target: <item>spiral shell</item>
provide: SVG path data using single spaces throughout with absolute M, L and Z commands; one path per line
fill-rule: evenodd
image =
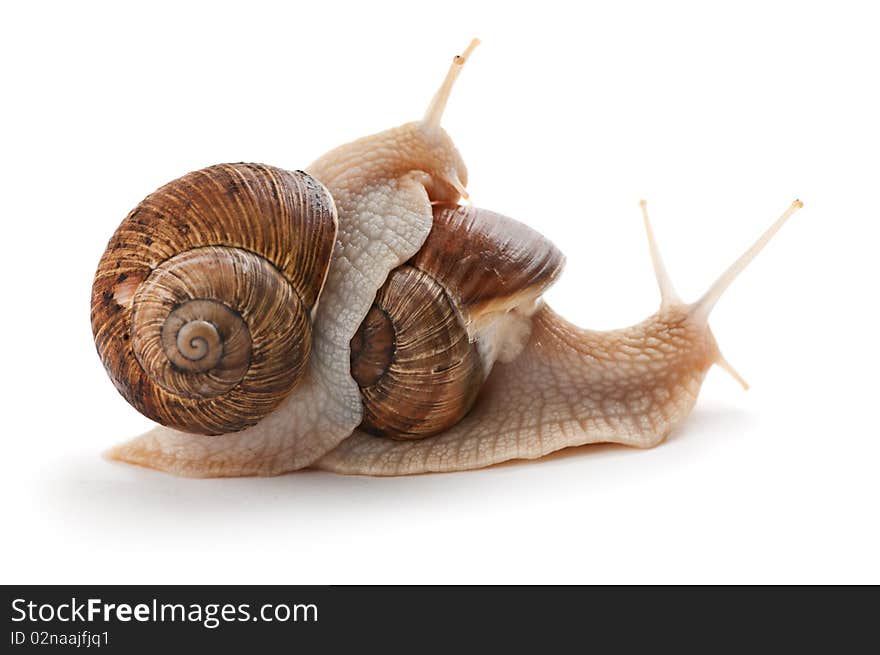
M 488 210 L 453 205 L 434 206 L 432 231 L 420 250 L 408 262 L 392 271 L 350 344 L 352 374 L 360 388 L 364 406 L 362 429 L 375 435 L 403 439 L 418 439 L 436 434 L 459 422 L 471 408 L 496 359 L 513 358 L 525 342 L 528 323 L 518 319 L 518 310 L 533 311 L 534 300 L 558 277 L 565 261 L 560 251 L 548 240 L 521 223 Z
M 112 237 L 98 267 L 92 293 L 92 325 L 98 352 L 117 389 L 139 412 L 160 423 L 186 432 L 208 434 L 230 433 L 254 424 L 278 405 L 300 381 L 308 361 L 311 342 L 311 317 L 326 275 L 336 236 L 336 211 L 330 194 L 312 176 L 257 164 L 224 164 L 196 171 L 170 183 L 150 195 L 131 212 Z
M 359 384 L 364 404 L 363 428 L 377 435 L 398 438 L 419 438 L 437 433 L 460 419 L 471 408 L 483 379 L 483 368 L 476 346 L 471 343 L 454 306 L 442 286 L 425 273 L 411 266 L 404 265 L 392 271 L 387 282 L 379 291 L 374 304 L 351 344 L 352 375 Z

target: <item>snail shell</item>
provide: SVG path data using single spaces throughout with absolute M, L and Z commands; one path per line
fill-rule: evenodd
M 378 294 L 375 302 L 351 343 L 352 374 L 361 389 L 364 406 L 363 428 L 376 435 L 400 438 L 419 438 L 438 433 L 465 414 L 472 405 L 483 379 L 483 367 L 477 348 L 470 342 L 453 303 L 442 286 L 428 274 L 414 267 L 406 265 L 394 270 Z
M 536 298 L 559 277 L 565 257 L 550 241 L 518 221 L 488 210 L 454 205 L 436 205 L 433 210 L 433 228 L 419 252 L 404 265 L 392 271 L 351 343 L 351 371 L 360 388 L 364 404 L 363 430 L 376 435 L 402 439 L 422 438 L 436 434 L 459 422 L 471 408 L 496 359 L 509 360 L 517 355 L 528 335 L 529 323 L 517 320 L 517 308 L 529 313 Z
M 127 217 L 114 233 L 98 266 L 92 292 L 91 319 L 98 352 L 117 389 L 138 410 L 159 423 L 190 433 L 215 434 L 234 432 L 254 424 L 276 407 L 298 385 L 308 361 L 311 342 L 311 314 L 318 300 L 329 265 L 336 234 L 336 210 L 330 193 L 310 175 L 257 164 L 223 164 L 195 171 L 169 183 L 147 197 Z

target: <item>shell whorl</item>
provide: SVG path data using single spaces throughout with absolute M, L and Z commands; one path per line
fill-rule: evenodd
M 480 208 L 437 204 L 433 209 L 433 229 L 419 251 L 407 263 L 392 271 L 350 344 L 352 374 L 360 388 L 364 406 L 363 430 L 373 434 L 401 439 L 416 439 L 434 435 L 454 425 L 470 411 L 495 360 L 502 356 L 505 361 L 517 355 L 527 336 L 528 322 L 514 316 L 523 305 L 530 312 L 538 296 L 558 277 L 564 263 L 563 255 L 550 241 L 516 220 Z
M 240 430 L 258 422 L 288 395 L 305 372 L 311 344 L 311 315 L 326 276 L 336 234 L 336 215 L 332 197 L 309 175 L 256 164 L 224 164 L 196 171 L 174 181 L 150 195 L 132 211 L 112 237 L 97 270 L 92 296 L 92 325 L 98 351 L 113 382 L 122 395 L 143 414 L 164 425 L 190 433 L 219 434 Z
M 437 433 L 461 419 L 473 404 L 483 379 L 483 367 L 477 348 L 472 344 L 453 304 L 443 287 L 423 271 L 404 265 L 394 270 L 378 293 L 374 304 L 351 343 L 352 375 L 359 384 L 364 404 L 363 428 L 377 435 L 398 438 L 420 438 Z

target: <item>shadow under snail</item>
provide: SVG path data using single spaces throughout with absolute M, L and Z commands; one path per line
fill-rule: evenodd
M 302 172 L 258 164 L 223 164 L 190 173 L 156 190 L 131 211 L 110 240 L 97 271 L 92 292 L 91 321 L 98 352 L 116 388 L 139 411 L 162 425 L 108 452 L 111 458 L 190 477 L 274 475 L 310 466 L 347 474 L 393 475 L 473 469 L 512 459 L 533 459 L 566 447 L 604 441 L 649 448 L 661 442 L 690 413 L 707 370 L 716 363 L 741 380 L 723 358 L 708 325 L 708 315 L 725 289 L 801 203 L 797 201 L 698 301 L 687 305 L 678 298 L 667 276 L 642 202 L 644 222 L 662 301 L 658 312 L 633 327 L 605 332 L 578 329 L 553 312 L 540 298 L 561 272 L 565 258 L 551 242 L 521 223 L 487 210 L 457 204 L 466 194 L 466 165 L 439 122 L 456 78 L 477 40 L 454 61 L 423 119 L 333 149 Z

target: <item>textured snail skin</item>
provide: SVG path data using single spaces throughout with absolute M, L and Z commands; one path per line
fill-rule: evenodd
M 489 211 L 456 206 L 468 180 L 464 163 L 439 121 L 452 85 L 473 44 L 453 65 L 424 119 L 333 149 L 307 169 L 331 193 L 338 216 L 338 232 L 320 298 L 312 308 L 309 360 L 296 386 L 259 422 L 238 431 L 205 437 L 162 426 L 109 452 L 112 458 L 181 475 L 200 477 L 272 475 L 310 466 L 346 474 L 399 475 L 477 468 L 515 458 L 533 459 L 562 448 L 602 441 L 646 448 L 660 443 L 691 412 L 707 370 L 716 363 L 742 381 L 722 356 L 708 325 L 709 313 L 726 288 L 801 204 L 798 200 L 694 304 L 680 301 L 667 275 L 643 204 L 644 221 L 661 297 L 661 308 L 644 322 L 622 330 L 599 332 L 574 327 L 545 306 L 540 295 L 559 275 L 564 259 L 555 247 L 531 229 Z M 185 359 L 203 357 L 213 338 L 209 324 L 225 320 L 221 309 L 214 320 L 195 320 L 182 340 L 159 335 L 164 348 L 177 343 Z M 428 385 L 421 385 L 415 398 L 406 398 L 406 375 L 434 375 L 457 386 L 448 397 L 438 392 L 439 416 Z M 129 303 L 138 286 L 107 276 L 97 298 L 110 306 Z M 417 324 L 406 325 L 407 306 L 390 311 L 389 302 L 416 304 L 427 301 L 423 310 L 438 331 L 432 342 Z M 373 398 L 366 391 L 390 372 L 402 374 Z M 412 338 L 429 348 L 425 356 L 413 356 L 399 340 Z M 236 349 L 229 365 L 233 379 L 247 349 Z M 180 256 L 175 250 L 155 264 Z M 377 412 L 370 402 L 386 403 Z M 152 356 L 141 356 L 148 369 Z M 425 427 L 407 420 L 424 419 Z M 196 305 L 198 312 L 215 311 Z

